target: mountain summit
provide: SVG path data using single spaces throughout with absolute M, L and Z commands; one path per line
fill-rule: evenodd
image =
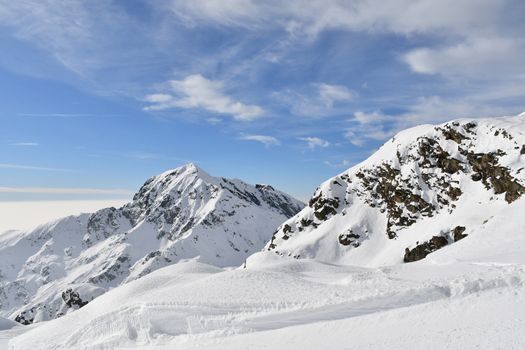
M 20 322 L 26 324 L 56 317 L 80 307 L 109 289 L 138 278 L 164 266 L 186 259 L 193 259 L 220 267 L 241 265 L 249 255 L 263 248 L 278 225 L 302 209 L 302 203 L 268 185 L 252 186 L 241 181 L 212 177 L 194 164 L 189 164 L 148 179 L 134 196 L 132 201 L 120 208 L 105 208 L 94 213 L 67 217 L 41 226 L 30 232 L 10 232 L 0 236 L 0 254 L 3 258 L 0 262 L 0 308 L 2 316 L 10 316 Z
M 306 208 L 280 226 L 267 247 L 269 251 L 298 258 L 313 258 L 329 262 L 366 266 L 386 265 L 419 260 L 439 249 L 454 245 L 475 246 L 480 235 L 502 230 L 514 231 L 520 218 L 508 216 L 518 208 L 525 212 L 525 114 L 514 117 L 454 121 L 435 126 L 425 125 L 403 131 L 390 140 L 368 159 L 323 183 L 315 192 Z M 474 249 L 487 249 L 487 256 L 495 246 L 480 246 Z M 500 222 L 514 222 L 512 227 Z

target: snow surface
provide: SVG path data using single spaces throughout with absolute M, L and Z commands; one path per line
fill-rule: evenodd
M 474 172 L 468 165 L 447 175 L 433 162 L 430 167 L 419 166 L 421 159 L 409 158 L 417 152 L 412 146 L 422 136 L 432 138 L 451 156 L 463 160 L 458 144 L 481 153 L 504 151 L 505 155 L 498 156 L 498 165 L 507 168 L 514 181 L 523 182 L 524 155 L 519 150 L 525 142 L 525 121 L 523 117 L 477 121 L 468 141 L 457 142 L 443 137 L 443 132 L 432 126 L 422 126 L 399 134 L 368 160 L 321 185 L 314 198 L 339 199 L 339 207 L 314 216 L 326 206 L 309 206 L 295 217 L 285 222 L 266 249 L 248 257 L 245 267 L 223 267 L 194 259 L 163 267 L 109 291 L 75 312 L 56 319 L 31 325 L 23 334 L 6 335 L 0 330 L 0 339 L 10 338 L 9 349 L 285 349 L 525 349 L 525 199 L 521 196 L 509 198 L 507 192 L 495 193 L 492 180 L 485 186 L 480 182 L 470 180 Z M 399 173 L 388 180 L 397 182 L 401 173 L 422 170 L 399 186 L 418 182 L 422 189 L 413 188 L 415 192 L 434 205 L 431 217 L 418 211 L 411 212 L 414 222 L 407 226 L 395 222 L 387 227 L 390 212 L 383 212 L 372 191 L 361 188 L 353 177 L 360 171 L 373 169 L 386 162 L 399 167 Z M 450 235 L 450 228 L 464 224 L 468 236 L 447 245 L 416 262 L 403 263 L 403 250 L 436 235 Z M 339 244 L 339 233 L 350 228 L 362 235 L 355 246 Z M 450 187 L 438 182 L 441 177 L 463 191 L 457 200 L 437 201 Z M 349 180 L 354 193 L 334 184 L 334 179 L 341 182 Z M 431 186 L 424 187 L 417 176 L 429 173 Z M 395 164 L 398 151 L 408 158 Z M 396 230 L 390 239 L 386 232 L 389 227 Z M 461 121 L 453 128 L 460 128 L 470 121 Z M 408 215 L 403 205 L 398 208 L 403 215 Z M 301 224 L 302 219 L 313 220 L 307 225 Z
M 484 248 L 498 243 L 500 249 L 490 255 L 483 249 L 478 254 L 474 240 L 468 240 L 440 250 L 419 262 L 374 268 L 337 265 L 306 259 L 281 258 L 270 252 L 259 253 L 248 259 L 247 268 L 224 269 L 192 261 L 173 265 L 156 271 L 142 278 L 110 291 L 76 312 L 43 324 L 11 340 L 9 349 L 66 349 L 153 348 L 172 349 L 320 349 L 523 349 L 525 344 L 525 236 L 501 232 L 484 235 L 477 240 Z

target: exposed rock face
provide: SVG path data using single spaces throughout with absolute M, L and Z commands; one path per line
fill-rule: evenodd
M 454 229 L 450 230 L 450 236 L 446 235 L 434 236 L 428 241 L 422 243 L 416 242 L 416 247 L 412 249 L 406 247 L 403 262 L 412 262 L 420 260 L 424 258 L 429 254 L 449 244 L 449 242 L 456 242 L 468 236 L 467 234 L 464 234 L 466 227 L 464 226 L 456 226 Z
M 411 184 L 407 183 L 406 189 L 398 182 L 401 180 L 400 171 L 391 167 L 387 162 L 370 171 L 365 170 L 356 174 L 372 198 L 383 206 L 387 213 L 387 223 L 386 232 L 389 238 L 396 238 L 396 228 L 409 226 L 416 222 L 417 216 L 430 216 L 434 208 L 433 205 L 427 202 L 420 196 L 416 193 L 413 193 Z M 374 206 L 376 205 L 373 201 L 370 205 Z
M 69 289 L 68 289 L 62 293 L 62 298 L 65 304 L 70 308 L 74 307 L 75 308 L 80 308 L 86 305 L 88 302 L 82 300 L 78 292 L 73 291 L 70 287 Z
M 498 152 L 490 153 L 465 153 L 468 161 L 471 166 L 474 173 L 471 177 L 473 181 L 481 181 L 487 189 L 493 188 L 496 195 L 499 194 L 505 193 L 505 200 L 510 203 L 516 200 L 525 192 L 525 187 L 520 184 L 510 173 L 509 169 L 498 164 L 499 157 L 507 154 L 499 149 Z
M 274 235 L 267 249 L 281 255 L 360 264 L 364 256 L 375 256 L 381 253 L 369 247 L 371 240 L 383 247 L 394 245 L 402 258 L 405 248 L 419 241 L 427 243 L 409 254 L 409 260 L 442 244 L 433 239 L 436 232 L 450 232 L 450 225 L 458 225 L 450 234 L 450 242 L 465 238 L 463 223 L 456 216 L 456 212 L 475 215 L 465 208 L 484 205 L 490 213 L 492 203 L 503 203 L 513 205 L 521 201 L 525 192 L 525 158 L 522 154 L 525 140 L 525 116 L 466 121 L 454 121 L 436 126 L 425 125 L 401 132 L 389 141 L 367 160 L 323 183 L 315 192 L 307 207 L 294 217 L 282 224 Z M 393 242 L 383 242 L 378 234 Z M 443 218 L 449 216 L 456 218 L 450 222 Z M 382 258 L 374 258 L 373 263 L 378 264 Z M 475 231 L 469 226 L 469 237 Z M 368 250 L 367 254 L 356 251 Z
M 412 262 L 420 260 L 424 258 L 429 254 L 447 245 L 448 243 L 447 239 L 442 236 L 433 236 L 429 241 L 419 244 L 413 249 L 405 248 L 404 262 Z
M 135 195 L 132 201 L 121 208 L 107 208 L 92 214 L 68 217 L 43 226 L 31 232 L 20 233 L 14 237 L 0 235 L 0 314 L 26 324 L 57 317 L 81 307 L 109 289 L 145 275 L 157 269 L 184 259 L 198 259 L 203 262 L 219 266 L 240 266 L 250 254 L 263 249 L 278 225 L 302 209 L 305 205 L 268 185 L 251 186 L 241 181 L 212 177 L 192 163 L 149 179 Z
M 456 242 L 468 236 L 467 234 L 464 234 L 466 227 L 462 226 L 456 226 L 452 231 L 452 235 L 454 242 Z
M 339 243 L 345 246 L 351 245 L 356 248 L 360 245 L 360 242 L 357 240 L 361 237 L 359 235 L 355 234 L 351 231 L 348 232 L 340 235 L 339 236 Z
M 15 321 L 24 325 L 28 325 L 33 323 L 34 319 L 35 308 L 34 307 L 32 308 L 22 312 L 15 317 Z

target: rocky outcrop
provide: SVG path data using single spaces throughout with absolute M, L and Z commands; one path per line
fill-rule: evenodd
M 351 245 L 356 248 L 359 247 L 360 243 L 359 241 L 360 235 L 353 233 L 351 229 L 347 232 L 339 235 L 338 242 L 344 246 L 346 246 Z
M 520 184 L 510 173 L 509 169 L 498 164 L 499 157 L 507 154 L 499 149 L 497 152 L 487 153 L 468 153 L 464 151 L 463 152 L 466 156 L 468 161 L 474 172 L 471 176 L 473 181 L 481 181 L 487 189 L 493 189 L 495 194 L 505 194 L 505 199 L 509 204 L 521 197 L 522 194 L 525 193 L 525 187 Z
M 468 236 L 467 234 L 464 234 L 466 227 L 464 226 L 457 226 L 450 230 L 450 235 L 445 234 L 445 235 L 434 236 L 428 241 L 422 243 L 416 242 L 416 247 L 411 249 L 406 247 L 404 257 L 404 262 L 412 262 L 420 260 L 425 258 L 429 254 L 437 250 L 442 248 L 447 245 L 451 242 L 456 242 Z
M 84 306 L 89 303 L 86 301 L 82 300 L 78 292 L 74 291 L 70 288 L 63 292 L 62 293 L 62 298 L 65 304 L 70 308 L 80 308 Z
M 429 241 L 418 244 L 415 248 L 411 249 L 407 248 L 405 250 L 405 254 L 403 260 L 405 262 L 412 262 L 420 260 L 425 258 L 429 254 L 447 245 L 449 241 L 445 237 L 441 236 L 433 236 Z
M 24 325 L 28 325 L 33 323 L 34 319 L 34 317 L 36 306 L 21 312 L 17 315 L 16 315 L 14 320 L 19 323 Z
M 462 226 L 456 226 L 452 231 L 452 235 L 454 242 L 456 242 L 468 236 L 467 234 L 464 234 L 466 227 Z

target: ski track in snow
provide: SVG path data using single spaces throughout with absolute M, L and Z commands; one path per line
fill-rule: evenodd
M 10 349 L 25 349 L 36 346 L 40 349 L 90 349 L 170 347 L 184 348 L 216 346 L 245 337 L 269 336 L 287 329 L 291 332 L 302 332 L 305 327 L 321 327 L 326 324 L 354 322 L 370 317 L 381 317 L 423 307 L 431 320 L 433 314 L 444 311 L 442 305 L 456 304 L 455 309 L 468 308 L 469 304 L 460 300 L 486 298 L 492 294 L 521 295 L 516 309 L 493 315 L 494 320 L 518 318 L 523 326 L 525 268 L 523 264 L 507 264 L 478 262 L 441 265 L 418 263 L 382 269 L 353 269 L 343 266 L 330 266 L 312 261 L 301 262 L 290 259 L 272 265 L 275 256 L 264 256 L 269 266 L 263 268 L 194 272 L 205 268 L 203 264 L 188 262 L 160 270 L 99 297 L 83 309 L 59 319 L 38 325 L 26 334 L 13 339 Z M 298 285 L 309 286 L 310 291 L 293 295 Z M 272 292 L 257 294 L 264 283 L 272 286 Z M 289 292 L 289 300 L 280 304 L 278 295 Z M 398 320 L 403 323 L 419 313 Z M 123 305 L 114 302 L 125 297 Z M 231 348 L 247 348 L 237 344 Z M 306 265 L 298 271 L 299 263 Z M 165 280 L 171 274 L 171 281 Z

